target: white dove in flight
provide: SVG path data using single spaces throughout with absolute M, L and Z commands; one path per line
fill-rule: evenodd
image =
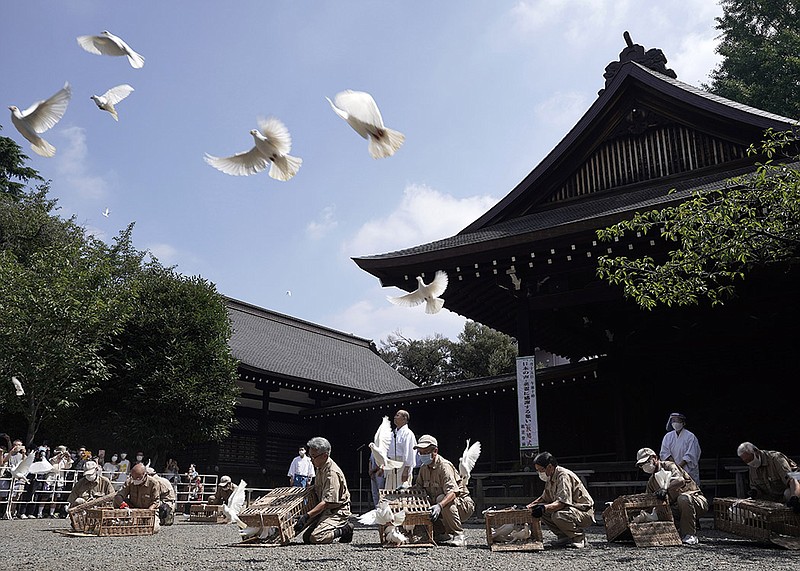
M 390 524 L 386 526 L 384 533 L 385 540 L 390 543 L 392 543 L 399 546 L 404 544 L 409 540 L 400 530 L 399 526 L 395 526 Z
M 18 378 L 16 376 L 12 376 L 11 379 L 13 385 L 15 389 L 16 396 L 23 396 L 25 393 L 22 385 Z
M 466 442 L 466 447 L 459 460 L 459 475 L 461 476 L 464 487 L 468 484 L 472 469 L 473 469 L 481 452 L 481 445 L 479 441 L 477 441 L 470 446 L 470 441 L 468 438 Z
M 418 287 L 415 291 L 402 296 L 395 297 L 387 296 L 388 301 L 396 305 L 406 307 L 413 307 L 421 304 L 425 301 L 426 307 L 425 312 L 429 314 L 434 314 L 439 312 L 442 308 L 444 304 L 444 300 L 438 297 L 446 290 L 448 283 L 448 277 L 445 271 L 438 270 L 431 284 L 425 284 L 422 277 L 417 276 Z
M 227 523 L 236 523 L 240 529 L 245 529 L 247 526 L 239 519 L 238 514 L 243 508 L 246 500 L 245 491 L 247 484 L 244 480 L 240 480 L 240 483 L 235 487 L 234 491 L 228 499 L 227 503 L 223 505 L 223 513 Z
M 404 465 L 402 462 L 389 459 L 388 454 L 389 447 L 391 440 L 391 427 L 388 416 L 384 416 L 375 434 L 373 442 L 368 444 L 371 450 L 377 466 L 381 468 L 392 469 L 400 468 Z
M 38 135 L 52 128 L 63 117 L 71 96 L 71 87 L 67 81 L 63 88 L 46 100 L 38 101 L 22 112 L 17 106 L 9 106 L 12 122 L 17 130 L 31 143 L 31 148 L 39 155 L 45 157 L 55 156 L 56 148 Z
M 246 176 L 261 172 L 271 163 L 269 176 L 277 180 L 286 181 L 292 178 L 298 171 L 302 163 L 302 159 L 288 155 L 291 149 L 291 137 L 289 131 L 281 121 L 273 117 L 265 119 L 259 119 L 259 129 L 251 129 L 250 134 L 254 137 L 255 145 L 248 151 L 241 152 L 229 157 L 216 157 L 205 153 L 205 162 L 224 173 L 235 176 Z
M 85 50 L 90 53 L 98 55 L 121 56 L 127 56 L 130 65 L 134 68 L 139 69 L 144 66 L 145 58 L 132 49 L 128 44 L 119 37 L 107 31 L 103 31 L 99 36 L 86 35 L 77 37 L 78 44 Z
M 105 208 L 102 213 L 103 216 L 107 218 L 108 218 L 110 213 L 110 209 L 109 208 Z
M 111 88 L 102 95 L 93 95 L 90 97 L 96 104 L 99 109 L 109 112 L 116 122 L 119 120 L 115 105 L 127 97 L 130 93 L 134 91 L 134 88 L 127 84 L 122 84 Z
M 381 114 L 376 103 L 371 95 L 365 92 L 346 90 L 335 95 L 335 103 L 326 97 L 336 114 L 346 121 L 357 133 L 369 142 L 368 150 L 371 156 L 376 159 L 392 156 L 398 150 L 405 140 L 405 136 L 399 132 L 385 127 Z

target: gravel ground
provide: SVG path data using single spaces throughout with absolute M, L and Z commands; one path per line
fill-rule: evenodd
M 154 570 L 248 570 L 252 569 L 335 570 L 347 569 L 375 571 L 389 566 L 417 570 L 438 570 L 509 569 L 533 565 L 568 571 L 612 569 L 618 571 L 662 570 L 675 567 L 686 571 L 705 570 L 763 569 L 768 570 L 797 569 L 800 559 L 797 552 L 745 540 L 711 530 L 711 520 L 704 522 L 699 545 L 690 547 L 637 548 L 631 543 L 607 543 L 603 526 L 592 526 L 587 535 L 591 546 L 580 550 L 548 548 L 539 552 L 491 552 L 486 545 L 485 529 L 481 523 L 469 524 L 466 531 L 469 543 L 467 549 L 450 547 L 408 547 L 392 549 L 379 547 L 377 528 L 357 527 L 351 545 L 307 546 L 297 542 L 284 547 L 236 546 L 239 540 L 237 528 L 233 525 L 190 523 L 179 515 L 174 526 L 163 528 L 157 535 L 132 537 L 72 537 L 60 535 L 52 530 L 69 528 L 67 519 L 53 519 L 0 521 L 0 536 L 5 538 L 0 570 L 57 569 L 110 571 L 135 569 Z M 545 543 L 556 536 L 545 530 Z

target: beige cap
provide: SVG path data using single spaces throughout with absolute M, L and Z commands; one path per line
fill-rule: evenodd
M 639 466 L 643 464 L 648 461 L 652 456 L 656 456 L 655 451 L 650 448 L 645 447 L 640 449 L 637 453 L 637 458 L 636 465 Z
M 90 461 L 85 462 L 84 468 L 83 475 L 91 475 L 97 472 L 98 468 L 98 464 L 94 461 Z
M 438 442 L 436 438 L 430 435 L 422 435 L 418 441 L 416 446 L 413 448 L 418 449 L 424 449 L 433 446 L 438 447 Z
M 231 483 L 231 479 L 230 476 L 224 475 L 220 478 L 219 483 L 221 485 L 225 485 Z

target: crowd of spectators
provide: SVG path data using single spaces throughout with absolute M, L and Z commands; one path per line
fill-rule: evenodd
M 96 453 L 84 446 L 71 450 L 62 444 L 51 449 L 46 441 L 29 450 L 20 439 L 11 440 L 6 434 L 0 434 L 5 443 L 0 446 L 0 519 L 53 518 L 66 517 L 66 501 L 73 487 L 80 479 L 88 462 L 93 462 L 100 467 L 103 475 L 111 481 L 115 490 L 121 489 L 134 465 L 141 463 L 150 468 L 150 460 L 143 451 L 137 451 L 131 458 L 126 451 L 112 452 L 99 448 Z M 185 473 L 181 473 L 177 461 L 173 458 L 168 458 L 160 475 L 171 483 L 177 495 L 179 486 L 182 483 L 180 500 L 190 502 L 202 500 L 203 483 L 193 463 Z M 14 474 L 24 462 L 33 466 L 15 478 Z

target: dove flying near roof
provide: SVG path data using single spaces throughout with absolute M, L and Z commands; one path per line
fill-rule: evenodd
M 103 31 L 100 35 L 95 36 L 87 35 L 77 37 L 78 44 L 87 52 L 98 55 L 121 56 L 126 56 L 129 62 L 132 67 L 138 69 L 144 66 L 145 58 L 132 49 L 128 44 L 119 37 L 107 31 Z
M 261 172 L 272 164 L 268 175 L 277 180 L 286 181 L 292 178 L 298 171 L 302 163 L 302 159 L 288 155 L 291 149 L 291 137 L 289 131 L 281 121 L 273 117 L 259 120 L 259 129 L 251 129 L 250 134 L 254 137 L 255 146 L 248 151 L 241 152 L 229 157 L 216 157 L 208 154 L 204 155 L 206 162 L 223 173 L 235 176 L 246 176 Z
M 12 122 L 17 130 L 31 143 L 31 148 L 39 155 L 45 157 L 55 156 L 56 148 L 38 135 L 53 127 L 63 117 L 71 96 L 70 84 L 66 82 L 63 88 L 46 100 L 38 101 L 22 112 L 17 106 L 9 106 Z
M 116 122 L 119 120 L 115 105 L 127 97 L 135 89 L 127 84 L 122 84 L 111 88 L 102 95 L 93 95 L 90 97 L 96 104 L 99 109 L 109 112 Z
M 381 114 L 376 103 L 370 94 L 365 92 L 347 90 L 339 93 L 335 96 L 335 103 L 328 98 L 326 98 L 336 114 L 346 121 L 357 133 L 369 142 L 369 151 L 371 156 L 376 159 L 392 156 L 404 142 L 405 137 L 402 133 L 385 127 Z
M 438 270 L 431 284 L 425 284 L 422 277 L 417 276 L 418 287 L 415 291 L 405 295 L 397 297 L 386 296 L 388 300 L 395 305 L 406 307 L 413 307 L 425 303 L 426 307 L 425 312 L 429 314 L 434 314 L 439 312 L 442 308 L 444 304 L 444 300 L 438 297 L 446 290 L 448 283 L 448 276 L 444 271 Z

